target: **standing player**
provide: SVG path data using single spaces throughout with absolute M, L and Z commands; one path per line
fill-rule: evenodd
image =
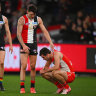
M 73 70 L 71 61 L 63 54 L 61 52 L 54 50 L 54 52 L 52 52 L 48 49 L 46 48 L 42 48 L 40 51 L 40 55 L 43 59 L 47 61 L 46 64 L 43 69 L 40 70 L 40 72 L 42 76 L 42 77 L 55 84 L 58 88 L 57 92 L 56 93 L 66 94 L 71 91 L 71 89 L 68 84 L 69 83 L 73 82 L 73 81 L 75 78 L 75 74 Z M 50 68 L 49 67 L 52 62 L 53 62 L 54 66 Z
M 4 91 L 5 90 L 2 83 L 3 83 L 4 70 L 4 66 L 5 52 L 5 46 L 4 35 L 4 31 L 6 31 L 6 34 L 8 38 L 10 46 L 9 49 L 10 52 L 11 50 L 11 54 L 13 52 L 12 41 L 10 32 L 8 23 L 8 19 L 4 16 L 1 14 L 1 3 L 0 5 L 0 91 Z
M 25 78 L 25 73 L 27 65 L 27 60 L 29 55 L 30 63 L 30 68 L 31 84 L 30 93 L 36 93 L 35 88 L 35 68 L 37 57 L 37 44 L 36 31 L 38 24 L 40 28 L 44 34 L 44 35 L 49 42 L 52 49 L 53 47 L 54 49 L 54 46 L 52 42 L 48 32 L 43 24 L 43 22 L 41 18 L 37 16 L 36 17 L 37 7 L 35 5 L 31 4 L 29 4 L 27 8 L 27 14 L 19 18 L 17 28 L 17 36 L 19 41 L 21 45 L 21 64 L 20 79 L 21 83 L 20 84 L 20 93 L 25 93 L 25 88 L 24 84 Z

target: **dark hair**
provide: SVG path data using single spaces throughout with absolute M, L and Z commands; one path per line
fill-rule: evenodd
M 45 47 L 41 49 L 39 55 L 41 56 L 42 55 L 46 56 L 46 55 L 51 53 L 51 51 L 47 48 Z
M 35 13 L 37 12 L 37 7 L 33 4 L 29 4 L 27 7 L 27 9 L 30 13 L 31 10 L 34 14 Z

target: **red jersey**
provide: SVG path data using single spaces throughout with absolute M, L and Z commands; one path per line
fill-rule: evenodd
M 71 61 L 63 54 L 63 57 L 60 61 L 60 69 L 68 72 L 74 72 Z M 52 62 L 54 62 L 54 58 L 53 57 Z M 53 51 L 57 51 L 57 52 L 59 51 L 55 50 Z M 54 55 L 54 52 L 53 53 Z

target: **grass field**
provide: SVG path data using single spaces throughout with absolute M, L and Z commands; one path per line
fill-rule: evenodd
M 20 87 L 19 84 L 20 86 L 19 78 L 20 80 L 19 75 L 5 75 L 4 77 L 4 81 L 3 83 L 6 89 L 6 91 L 2 92 L 0 90 L 0 96 L 62 96 L 62 94 L 55 94 L 56 88 L 55 86 L 46 80 L 44 79 L 40 76 L 36 76 L 36 89 L 37 93 L 35 94 L 31 94 L 30 91 L 30 77 L 28 74 L 26 77 L 25 87 L 26 93 L 24 94 L 20 94 L 19 91 Z M 69 84 L 72 89 L 72 91 L 67 95 L 65 96 L 96 96 L 96 77 L 92 77 L 93 76 L 89 77 L 76 77 L 75 81 L 73 83 Z

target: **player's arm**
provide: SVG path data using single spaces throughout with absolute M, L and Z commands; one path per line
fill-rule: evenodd
M 58 52 L 54 53 L 54 59 L 55 63 L 53 67 L 48 69 L 47 68 L 47 72 L 50 72 L 54 70 L 58 70 L 60 65 L 60 58 L 58 53 L 56 53 Z
M 27 52 L 29 48 L 30 47 L 26 46 L 22 38 L 22 35 L 21 35 L 24 23 L 24 18 L 22 17 L 20 17 L 18 21 L 17 28 L 17 37 L 19 41 L 23 48 L 23 51 Z
M 5 24 L 5 29 L 8 40 L 9 44 L 10 44 L 9 51 L 11 51 L 11 54 L 13 52 L 12 41 L 11 34 L 9 28 L 8 19 L 4 16 L 3 16 Z
M 50 44 L 51 48 L 54 49 L 54 45 L 52 41 L 48 32 L 43 23 L 42 19 L 39 17 L 38 16 L 38 20 L 40 28 L 44 34 L 45 38 L 47 39 Z
M 51 65 L 51 60 L 48 60 L 45 65 L 43 69 L 45 70 L 49 69 L 50 63 Z
M 25 44 L 24 43 L 21 35 L 23 27 L 24 21 L 23 17 L 20 17 L 18 21 L 17 28 L 17 37 L 21 45 L 24 46 Z
M 47 72 L 46 70 L 48 70 L 51 63 L 51 60 L 50 60 L 48 61 L 47 61 L 43 69 L 40 70 L 40 73 L 43 74 Z

